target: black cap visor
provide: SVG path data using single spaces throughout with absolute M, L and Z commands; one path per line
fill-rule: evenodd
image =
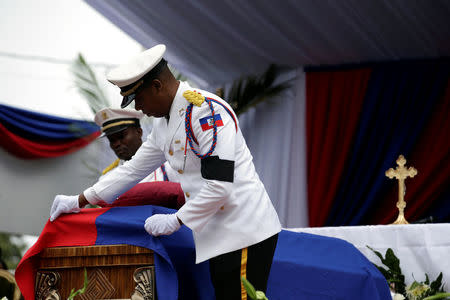
M 108 136 L 122 131 L 129 127 L 129 125 L 119 125 L 121 126 L 117 126 L 109 128 L 103 132 L 102 137 L 104 136 Z
M 132 93 L 132 94 L 125 96 L 124 96 L 122 101 L 121 106 L 122 109 L 126 107 L 133 101 L 134 101 L 136 94 L 137 93 Z
M 154 79 L 157 78 L 162 71 L 167 65 L 167 61 L 163 59 L 161 59 L 161 60 L 155 67 L 139 80 L 138 81 L 121 88 L 121 93 L 123 94 L 127 94 L 127 91 L 134 89 L 134 91 L 128 95 L 124 96 L 121 104 L 121 108 L 125 108 L 126 107 L 134 100 L 136 96 L 143 87 L 145 84 L 145 82 L 150 82 Z
M 127 128 L 131 126 L 133 126 L 140 127 L 140 123 L 139 119 L 135 118 L 125 118 L 121 119 L 116 119 L 109 121 L 105 122 L 102 127 L 103 132 L 102 136 L 109 135 L 122 131 Z

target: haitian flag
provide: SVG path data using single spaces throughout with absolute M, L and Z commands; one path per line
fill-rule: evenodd
M 209 263 L 195 264 L 195 249 L 191 232 L 186 226 L 182 226 L 179 231 L 169 236 L 153 237 L 144 230 L 145 219 L 154 214 L 165 214 L 174 213 L 175 210 L 157 206 L 146 205 L 140 206 L 103 208 L 82 209 L 80 213 L 62 215 L 53 222 L 47 222 L 35 245 L 28 250 L 17 267 L 15 275 L 17 283 L 25 299 L 34 299 L 35 276 L 39 258 L 38 254 L 45 248 L 68 246 L 82 246 L 126 244 L 148 248 L 154 251 L 154 256 L 156 280 L 156 288 L 158 299 L 212 299 L 214 294 L 209 275 Z
M 207 117 L 202 118 L 199 120 L 203 131 L 205 131 L 213 128 L 214 123 L 213 120 L 213 116 L 209 116 Z M 214 115 L 215 124 L 217 127 L 222 126 L 223 126 L 223 122 L 219 113 Z
M 195 249 L 191 231 L 185 225 L 172 235 L 156 237 L 151 236 L 144 230 L 144 222 L 148 216 L 158 213 L 174 213 L 176 210 L 150 205 L 90 209 L 84 209 L 79 213 L 62 215 L 53 222 L 48 222 L 35 245 L 29 249 L 17 267 L 15 275 L 19 287 L 25 299 L 34 299 L 34 291 L 35 275 L 39 261 L 39 253 L 45 248 L 53 247 L 127 244 L 144 247 L 154 251 L 156 282 L 156 288 L 158 299 L 170 300 L 181 299 L 210 300 L 215 298 L 210 276 L 208 262 L 195 265 Z M 279 235 L 268 284 L 267 297 L 272 300 L 295 300 L 301 297 L 308 299 L 344 299 L 387 300 L 391 298 L 387 281 L 373 264 L 351 244 L 343 240 L 304 233 L 300 233 L 283 230 Z

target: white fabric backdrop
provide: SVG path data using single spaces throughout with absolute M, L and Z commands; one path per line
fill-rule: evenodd
M 295 78 L 290 89 L 280 95 L 261 104 L 239 116 L 240 126 L 253 157 L 256 169 L 266 188 L 284 227 L 293 227 L 308 226 L 306 184 L 306 150 L 305 89 L 305 73 L 300 68 L 283 76 L 280 80 Z
M 167 58 L 175 67 L 190 78 L 195 79 L 204 87 L 208 85 L 223 85 L 242 75 L 262 72 L 271 63 L 293 67 L 309 65 L 338 64 L 445 56 L 450 54 L 449 23 L 450 1 L 444 0 L 425 1 L 391 0 L 366 1 L 356 0 L 324 1 L 299 0 L 291 1 L 260 0 L 256 1 L 242 0 L 222 1 L 200 0 L 167 1 L 84 0 L 90 5 L 145 47 L 149 48 L 159 43 L 167 44 Z
M 96 141 L 79 151 L 65 156 L 55 158 L 31 160 L 25 160 L 17 158 L 0 148 L 0 232 L 6 232 L 39 235 L 49 217 L 51 205 L 56 194 L 75 195 L 96 181 L 100 173 L 98 165 L 105 157 L 105 153 L 109 153 L 108 146 L 100 140 Z

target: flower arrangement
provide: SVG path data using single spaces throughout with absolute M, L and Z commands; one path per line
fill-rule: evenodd
M 425 281 L 419 282 L 415 280 L 410 285 L 406 286 L 405 279 L 400 267 L 400 261 L 396 256 L 391 248 L 388 248 L 384 256 L 379 252 L 367 246 L 372 251 L 378 256 L 385 267 L 381 266 L 375 265 L 378 269 L 381 272 L 388 282 L 392 293 L 393 300 L 423 300 L 446 299 L 450 299 L 450 293 L 446 293 L 444 290 L 444 285 L 442 282 L 442 271 L 434 281 L 430 282 L 428 274 L 425 274 Z

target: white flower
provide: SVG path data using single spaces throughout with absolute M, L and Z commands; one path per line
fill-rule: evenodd
M 423 296 L 430 288 L 429 286 L 423 283 L 413 282 L 411 285 L 406 288 L 406 293 L 408 297 L 408 299 L 414 300 L 421 299 Z
M 403 300 L 406 298 L 401 294 L 395 293 L 397 294 L 394 294 L 392 299 L 395 300 Z
M 391 290 L 390 292 L 391 294 L 392 300 L 403 300 L 406 298 L 401 294 L 396 293 Z

